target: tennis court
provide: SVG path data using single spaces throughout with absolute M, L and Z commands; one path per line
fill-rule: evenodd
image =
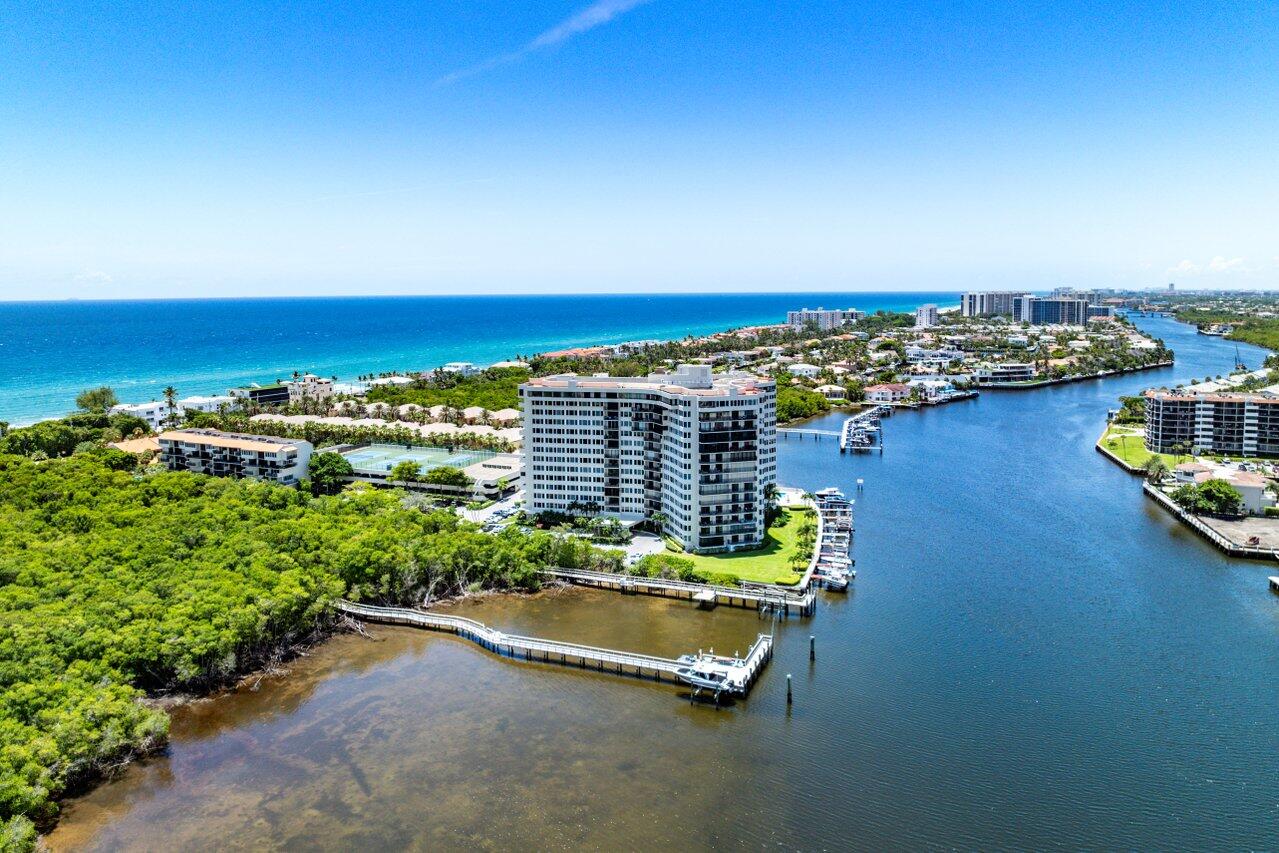
M 397 464 L 407 461 L 417 463 L 422 474 L 440 467 L 454 467 L 460 469 L 493 457 L 495 453 L 483 450 L 457 450 L 450 452 L 447 448 L 377 444 L 358 448 L 342 454 L 356 472 L 364 474 L 386 474 Z

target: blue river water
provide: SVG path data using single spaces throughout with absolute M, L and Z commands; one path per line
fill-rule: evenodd
M 363 373 L 428 369 L 453 360 L 482 364 L 564 347 L 642 339 L 670 339 L 743 325 L 782 322 L 788 309 L 822 306 L 911 311 L 923 303 L 956 304 L 957 293 L 771 294 L 422 297 L 368 297 L 208 300 L 0 303 L 0 420 L 22 424 L 67 413 L 78 391 L 107 383 L 124 402 L 156 400 L 168 384 L 183 395 L 224 393 L 230 387 L 256 381 L 264 384 L 298 371 L 352 378 Z

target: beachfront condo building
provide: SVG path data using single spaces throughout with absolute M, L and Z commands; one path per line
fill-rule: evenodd
M 813 323 L 819 330 L 826 331 L 854 323 L 865 317 L 865 312 L 855 309 L 825 309 L 820 307 L 816 309 L 806 308 L 787 312 L 787 325 L 798 328 Z
M 1198 393 L 1187 391 L 1150 390 L 1145 393 L 1145 447 L 1152 452 L 1171 453 L 1205 453 L 1238 456 L 1279 456 L 1279 396 L 1266 393 Z
M 217 476 L 246 477 L 273 481 L 288 485 L 295 485 L 305 478 L 313 448 L 309 442 L 266 436 L 231 433 L 208 429 L 167 430 L 158 437 L 161 461 L 171 470 L 182 470 Z
M 1014 297 L 1013 319 L 1017 321 L 1037 325 L 1087 325 L 1089 304 L 1087 299 L 1059 297 L 1040 297 L 1029 295 Z
M 966 317 L 978 317 L 1002 315 L 1012 315 L 1014 308 L 1013 299 L 1027 295 L 1022 291 L 975 291 L 964 293 L 961 302 L 961 314 Z
M 917 307 L 915 314 L 915 328 L 925 328 L 934 327 L 940 324 L 940 316 L 938 307 L 934 304 L 928 304 Z
M 707 365 L 680 365 L 674 373 L 634 377 L 560 375 L 536 378 L 522 384 L 525 509 L 532 514 L 553 511 L 615 517 L 629 523 L 662 516 L 664 532 L 690 551 L 713 552 L 758 546 L 764 538 L 766 497 L 776 479 L 776 390 L 774 381 L 740 373 L 714 374 Z

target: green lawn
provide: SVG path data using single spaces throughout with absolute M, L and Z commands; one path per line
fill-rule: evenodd
M 1140 468 L 1151 456 L 1159 456 L 1171 469 L 1180 461 L 1184 461 L 1186 457 L 1179 458 L 1169 454 L 1152 453 L 1144 448 L 1144 429 L 1136 425 L 1110 424 L 1096 444 L 1135 468 Z
M 813 515 L 813 509 L 783 509 L 779 518 L 766 532 L 765 544 L 758 549 L 718 554 L 680 554 L 682 558 L 692 560 L 697 570 L 709 573 L 731 574 L 743 580 L 768 583 L 791 584 L 799 583 L 801 575 L 792 570 L 789 561 L 797 546 L 798 532 L 803 517 Z

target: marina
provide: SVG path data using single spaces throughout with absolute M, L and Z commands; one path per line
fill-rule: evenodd
M 853 560 L 850 555 L 853 534 L 852 515 L 852 504 L 838 489 L 828 488 L 815 493 L 819 522 L 817 542 L 810 576 L 812 581 L 832 591 L 846 592 L 852 579 L 856 577 Z
M 892 409 L 884 405 L 879 405 L 848 418 L 844 423 L 840 435 L 840 452 L 876 452 L 883 453 L 883 440 L 880 419 L 891 413 Z

